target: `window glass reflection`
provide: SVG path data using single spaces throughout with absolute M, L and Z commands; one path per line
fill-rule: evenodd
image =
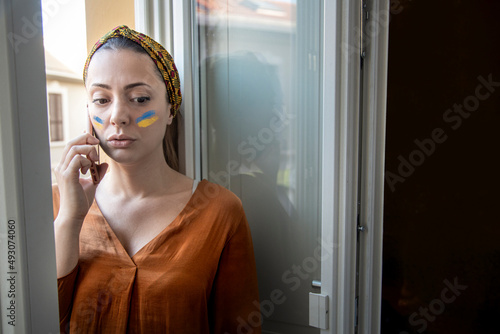
M 320 4 L 315 1 L 246 1 L 198 1 L 197 14 L 200 36 L 201 104 L 206 134 L 205 146 L 209 180 L 226 186 L 241 198 L 252 230 L 258 270 L 261 301 L 271 300 L 274 291 L 283 292 L 272 307 L 263 310 L 265 320 L 264 329 L 297 333 L 319 332 L 308 326 L 308 292 L 313 291 L 311 281 L 320 279 L 319 259 L 314 257 L 314 250 L 319 246 L 320 190 L 319 182 L 320 122 L 319 98 L 320 94 L 319 42 L 320 34 Z

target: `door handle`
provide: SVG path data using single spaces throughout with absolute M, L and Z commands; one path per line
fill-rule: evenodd
M 317 280 L 313 280 L 311 284 L 313 288 L 321 288 L 321 281 Z

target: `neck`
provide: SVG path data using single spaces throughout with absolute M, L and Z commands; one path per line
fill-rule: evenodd
M 156 161 L 145 161 L 140 163 L 127 165 L 120 164 L 111 160 L 110 165 L 110 173 L 106 175 L 103 181 L 109 193 L 125 199 L 141 198 L 164 193 L 171 185 L 177 173 L 169 167 L 162 156 L 160 158 L 152 159 Z

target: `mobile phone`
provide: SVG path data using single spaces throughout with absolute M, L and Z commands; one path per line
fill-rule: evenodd
M 100 181 L 100 176 L 98 171 L 97 166 L 94 161 L 91 160 L 87 154 L 87 159 L 91 162 L 90 171 L 91 177 L 94 184 L 97 185 Z M 88 115 L 88 132 L 92 134 L 92 136 L 95 136 L 95 132 L 90 118 L 90 115 Z M 99 145 L 97 149 L 98 151 L 98 157 L 101 157 L 100 156 L 99 147 Z M 98 159 L 99 164 L 100 162 L 99 158 Z

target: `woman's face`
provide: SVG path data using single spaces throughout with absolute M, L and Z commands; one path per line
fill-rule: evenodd
M 97 136 L 100 140 L 103 150 L 114 160 L 123 164 L 132 164 L 157 155 L 163 157 L 163 139 L 165 134 L 166 126 L 172 122 L 165 84 L 159 77 L 158 72 L 151 58 L 147 55 L 128 50 L 101 50 L 94 55 L 89 65 L 86 82 L 88 98 L 88 112 Z

